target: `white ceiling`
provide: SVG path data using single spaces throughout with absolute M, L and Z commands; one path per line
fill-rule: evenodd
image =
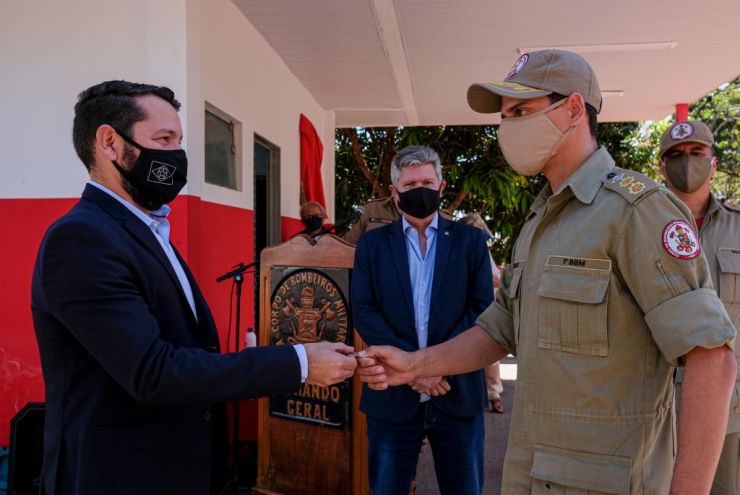
M 465 96 L 470 83 L 502 79 L 523 50 L 556 47 L 579 51 L 593 66 L 605 95 L 600 121 L 629 121 L 661 118 L 674 112 L 676 103 L 692 102 L 740 73 L 740 0 L 552 0 L 519 0 L 511 3 L 498 0 L 232 0 L 322 106 L 335 111 L 337 127 L 398 125 L 479 124 L 498 122 L 498 116 L 477 114 L 468 108 Z

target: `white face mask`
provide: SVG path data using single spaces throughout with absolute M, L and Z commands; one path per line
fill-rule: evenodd
M 520 117 L 502 119 L 497 133 L 500 146 L 507 161 L 516 172 L 524 176 L 532 176 L 540 173 L 548 159 L 554 155 L 573 127 L 562 133 L 548 117 L 546 113 L 564 104 L 567 100 L 563 99 L 548 106 L 539 111 Z

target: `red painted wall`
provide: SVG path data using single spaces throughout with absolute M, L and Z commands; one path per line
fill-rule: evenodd
M 0 290 L 0 313 L 3 323 L 0 333 L 0 445 L 7 446 L 9 442 L 9 425 L 11 418 L 29 401 L 43 401 L 43 380 L 30 309 L 31 279 L 37 249 L 48 226 L 76 203 L 76 199 L 0 199 L 0 244 L 2 251 L 0 258 L 0 270 L 3 280 Z
M 32 271 L 38 246 L 45 231 L 52 222 L 71 208 L 77 202 L 77 198 L 57 199 L 0 199 L 0 244 L 4 253 L 0 260 L 0 268 L 4 282 L 0 288 L 0 310 L 4 324 L 0 331 L 0 445 L 8 446 L 10 419 L 29 401 L 44 401 L 43 381 L 30 310 L 30 291 Z M 240 261 L 253 262 L 253 211 L 245 209 L 211 203 L 192 196 L 180 196 L 172 203 L 171 228 L 172 241 L 192 270 L 208 302 L 218 327 L 223 351 L 233 351 L 233 333 L 227 338 L 231 287 L 230 282 L 215 283 L 215 279 Z M 254 325 L 254 284 L 252 276 L 248 274 L 243 285 L 241 336 L 242 347 L 246 328 Z M 241 439 L 257 440 L 257 409 L 255 400 L 242 403 Z M 302 230 L 302 225 L 298 219 L 283 217 L 281 221 L 283 240 Z

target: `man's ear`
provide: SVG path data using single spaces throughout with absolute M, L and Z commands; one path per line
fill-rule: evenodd
M 107 124 L 103 124 L 97 128 L 95 139 L 95 149 L 100 156 L 112 161 L 118 160 L 118 148 L 120 145 L 120 140 L 117 134 L 113 128 Z
M 575 126 L 583 119 L 587 119 L 586 104 L 583 96 L 579 93 L 574 93 L 569 96 L 565 105 L 569 113 L 569 115 L 571 126 Z
M 664 161 L 661 159 L 659 162 L 659 169 L 660 173 L 664 180 L 667 180 L 667 177 L 665 169 L 666 167 Z
M 447 186 L 446 180 L 443 180 L 440 185 L 440 190 L 439 188 L 440 193 L 440 197 L 446 188 L 446 184 Z

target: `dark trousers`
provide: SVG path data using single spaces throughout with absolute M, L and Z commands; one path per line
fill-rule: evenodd
M 432 450 L 437 480 L 441 495 L 481 495 L 484 480 L 483 446 L 484 436 L 483 414 L 462 418 L 444 414 L 435 408 L 430 400 L 419 406 L 417 413 L 411 420 L 403 422 L 390 422 L 367 416 L 369 481 L 373 495 L 408 495 L 415 472 L 424 436 L 428 437 Z

